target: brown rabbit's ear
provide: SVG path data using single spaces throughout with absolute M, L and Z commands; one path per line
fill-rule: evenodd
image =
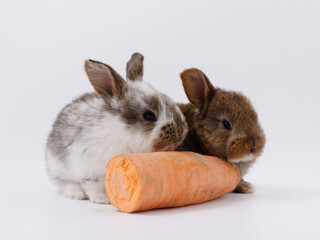
M 127 62 L 126 71 L 126 76 L 127 80 L 135 81 L 136 80 L 142 80 L 143 76 L 143 64 L 144 56 L 139 53 L 134 53 L 133 55 L 132 53 L 131 59 Z
M 206 76 L 201 70 L 194 68 L 190 69 L 188 69 L 184 71 L 180 74 L 185 92 L 190 102 L 198 108 L 199 108 L 202 114 L 206 114 L 210 102 L 214 94 L 215 90 L 215 89 L 212 85 L 209 80 Z
M 85 60 L 85 70 L 90 81 L 96 92 L 103 97 L 110 97 L 108 96 L 114 97 L 118 99 L 123 96 L 126 88 L 126 82 L 114 69 L 107 65 L 97 61 L 91 60 Z

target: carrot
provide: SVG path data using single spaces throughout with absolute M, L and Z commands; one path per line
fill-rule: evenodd
M 121 211 L 128 213 L 156 208 L 173 207 L 199 203 L 206 201 L 211 200 L 235 189 L 240 180 L 240 174 L 239 170 L 228 163 L 218 158 L 210 156 L 206 156 L 191 152 L 155 152 L 153 153 L 146 153 L 119 155 L 111 159 L 107 165 L 105 178 L 106 190 L 109 199 L 112 204 Z

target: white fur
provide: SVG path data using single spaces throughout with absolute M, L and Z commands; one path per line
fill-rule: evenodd
M 142 91 L 147 95 L 154 95 L 158 93 L 151 85 L 146 82 L 142 81 L 137 81 L 137 80 L 135 81 L 127 81 L 127 86 L 128 84 L 129 88 L 134 89 L 138 89 Z
M 64 196 L 69 198 L 74 199 L 80 200 L 87 199 L 87 196 L 83 190 L 80 184 L 74 183 L 69 183 L 62 185 L 60 188 L 60 194 Z
M 69 182 L 80 183 L 86 178 L 98 179 L 100 182 L 95 183 L 95 185 L 100 184 L 99 192 L 105 194 L 104 183 L 103 178 L 107 162 L 114 156 L 125 153 L 142 152 L 150 152 L 153 141 L 152 136 L 148 136 L 138 133 L 133 133 L 127 130 L 125 124 L 116 116 L 106 112 L 104 118 L 95 125 L 87 128 L 85 138 L 75 141 L 70 147 L 70 156 L 62 161 L 54 157 L 48 149 L 47 158 L 48 169 L 51 176 L 66 180 Z M 100 201 L 87 190 L 86 193 L 93 202 L 107 202 L 105 201 Z M 82 192 L 77 190 L 80 193 L 76 197 L 72 188 L 69 198 L 81 198 Z M 82 110 L 90 110 L 83 106 Z M 68 195 L 64 190 L 63 195 Z M 85 186 L 81 187 L 85 190 Z M 92 191 L 96 194 L 97 191 Z
M 242 163 L 246 162 L 253 161 L 255 158 L 253 154 L 248 154 L 248 155 L 240 159 L 233 159 L 229 160 L 230 162 L 235 163 Z
M 142 133 L 128 129 L 126 124 L 117 116 L 105 111 L 102 118 L 96 118 L 97 114 L 101 114 L 104 103 L 101 97 L 96 97 L 87 102 L 80 102 L 71 104 L 80 104 L 77 108 L 77 113 L 70 114 L 69 120 L 80 126 L 85 126 L 84 133 L 81 137 L 76 137 L 73 142 L 68 148 L 70 154 L 64 160 L 58 159 L 48 147 L 46 153 L 47 163 L 47 167 L 49 175 L 59 185 L 61 194 L 70 198 L 77 199 L 83 199 L 88 197 L 92 202 L 99 203 L 108 203 L 109 201 L 105 192 L 104 179 L 105 168 L 109 160 L 116 155 L 130 153 L 151 152 L 155 140 L 159 135 L 162 126 L 174 121 L 173 113 L 168 114 L 166 109 L 159 114 L 156 127 L 152 130 L 151 134 Z M 143 91 L 147 95 L 153 95 L 158 94 L 150 85 L 144 82 L 137 81 L 133 82 L 127 82 L 131 89 L 137 88 Z M 115 100 L 112 100 L 111 105 L 116 108 L 119 103 Z M 141 104 L 145 104 L 138 95 L 136 100 L 141 102 Z M 82 115 L 89 116 L 86 120 L 81 118 Z M 183 119 L 185 118 L 178 108 L 177 109 Z M 165 108 L 164 102 L 160 100 L 160 104 Z M 83 181 L 90 178 L 97 181 Z M 67 107 L 62 111 L 69 111 Z

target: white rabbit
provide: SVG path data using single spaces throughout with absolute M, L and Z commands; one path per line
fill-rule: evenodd
M 89 199 L 96 203 L 109 203 L 105 190 L 104 179 L 105 168 L 109 159 L 118 154 L 173 150 L 183 141 L 188 131 L 185 119 L 178 106 L 167 96 L 157 91 L 146 82 L 142 81 L 143 71 L 143 58 L 142 54 L 134 53 L 127 65 L 127 82 L 122 78 L 116 71 L 106 64 L 91 60 L 85 61 L 85 71 L 96 92 L 85 94 L 74 100 L 63 108 L 53 125 L 53 129 L 48 138 L 46 149 L 46 158 L 47 170 L 50 177 L 58 186 L 61 194 L 72 199 Z

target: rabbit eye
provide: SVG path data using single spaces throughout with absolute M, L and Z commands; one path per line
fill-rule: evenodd
M 156 115 L 151 111 L 146 111 L 143 115 L 144 119 L 148 121 L 156 121 Z
M 232 129 L 231 125 L 230 124 L 227 120 L 223 120 L 222 122 L 223 126 L 223 128 L 229 131 L 233 130 Z

